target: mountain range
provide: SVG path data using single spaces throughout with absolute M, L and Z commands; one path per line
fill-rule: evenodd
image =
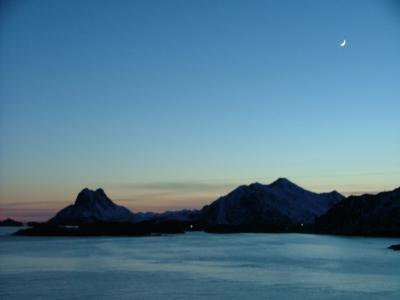
M 274 228 L 283 228 L 314 223 L 316 218 L 327 212 L 330 207 L 344 199 L 344 196 L 335 191 L 328 193 L 317 193 L 311 192 L 300 187 L 285 178 L 281 178 L 268 185 L 257 183 L 240 186 L 225 196 L 218 199 L 209 205 L 203 208 L 202 212 L 207 224 L 214 227 L 223 226 L 262 226 Z
M 327 193 L 315 193 L 304 189 L 285 178 L 280 178 L 270 184 L 253 183 L 249 185 L 242 185 L 199 210 L 170 211 L 162 213 L 135 213 L 122 206 L 115 204 L 101 188 L 94 191 L 85 188 L 79 193 L 74 204 L 68 206 L 60 211 L 40 228 L 44 230 L 29 231 L 28 229 L 19 233 L 26 234 L 38 235 L 52 228 L 52 234 L 58 235 L 54 228 L 58 226 L 79 226 L 90 230 L 84 232 L 95 232 L 99 234 L 106 224 L 113 224 L 115 230 L 109 232 L 118 234 L 123 226 L 117 224 L 124 224 L 125 228 L 129 225 L 130 230 L 123 230 L 127 234 L 135 233 L 140 226 L 140 234 L 155 232 L 183 232 L 187 230 L 204 230 L 214 232 L 309 232 L 335 234 L 374 235 L 389 235 L 400 236 L 400 188 L 375 195 L 367 195 L 346 197 L 335 191 Z M 98 223 L 102 225 L 93 229 Z

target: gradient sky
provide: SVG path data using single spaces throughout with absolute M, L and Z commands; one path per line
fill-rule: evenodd
M 388 190 L 400 185 L 400 5 L 393 0 L 325 1 L 96 1 L 44 1 L 1 1 L 0 13 L 0 219 L 8 216 L 26 220 L 43 220 L 73 201 L 80 189 L 102 187 L 114 201 L 136 211 L 200 207 L 239 185 L 257 181 L 267 184 L 279 177 L 286 177 L 304 187 L 316 191 L 336 190 L 346 194 Z M 339 47 L 343 39 L 347 40 L 347 47 Z

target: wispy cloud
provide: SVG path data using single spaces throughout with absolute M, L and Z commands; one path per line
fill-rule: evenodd
M 136 183 L 129 183 L 115 184 L 111 187 L 123 189 L 128 189 L 142 191 L 144 190 L 149 191 L 162 191 L 185 192 L 201 192 L 218 191 L 232 188 L 237 185 L 233 183 L 221 183 L 199 182 L 194 181 L 176 182 L 158 182 Z
M 44 221 L 55 215 L 56 212 L 63 207 L 53 208 L 48 208 L 41 206 L 36 206 L 32 204 L 28 206 L 14 205 L 16 206 L 2 206 L 0 210 L 0 219 L 11 218 L 15 219 L 19 221 Z
M 131 183 L 114 185 L 110 188 L 114 189 L 116 202 L 125 206 L 135 211 L 159 211 L 179 209 L 190 208 L 200 208 L 216 199 L 223 194 L 228 192 L 238 185 L 234 184 L 199 182 L 188 181 L 184 182 L 161 182 L 139 183 Z

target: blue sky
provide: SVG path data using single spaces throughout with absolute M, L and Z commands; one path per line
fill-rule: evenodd
M 258 181 L 268 183 L 279 177 L 286 177 L 307 188 L 316 191 L 337 190 L 346 194 L 392 189 L 400 184 L 400 5 L 393 1 L 90 1 L 45 1 L 3 1 L 0 16 L 0 175 L 1 215 L 45 218 L 66 204 L 71 203 L 82 187 L 103 187 L 112 199 L 134 210 L 160 210 L 202 206 L 238 185 Z M 347 47 L 339 47 L 343 39 L 347 39 Z

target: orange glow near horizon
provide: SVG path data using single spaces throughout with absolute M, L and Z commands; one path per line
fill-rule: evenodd
M 199 209 L 231 191 L 238 185 L 234 184 L 208 185 L 209 190 L 205 192 L 197 188 L 192 184 L 189 188 L 176 184 L 165 185 L 157 186 L 149 186 L 141 189 L 135 188 L 136 190 L 115 188 L 105 189 L 106 194 L 117 204 L 124 206 L 134 212 L 161 212 L 169 210 L 194 209 Z M 27 197 L 22 197 L 15 198 L 13 202 L 9 201 L 6 203 L 2 201 L 0 207 L 0 220 L 10 218 L 21 221 L 45 221 L 55 215 L 58 211 L 67 206 L 74 203 L 76 196 L 69 197 L 74 193 L 69 192 L 58 198 L 55 194 L 47 197 L 45 201 L 36 201 L 31 198 L 31 201 L 24 201 Z M 346 196 L 367 193 L 374 193 L 395 189 L 396 185 L 372 185 L 348 184 L 341 186 L 341 189 L 335 189 Z M 323 184 L 309 186 L 302 186 L 306 189 L 317 192 L 328 192 L 333 190 L 331 185 Z M 200 189 L 207 188 L 206 184 L 201 184 Z

